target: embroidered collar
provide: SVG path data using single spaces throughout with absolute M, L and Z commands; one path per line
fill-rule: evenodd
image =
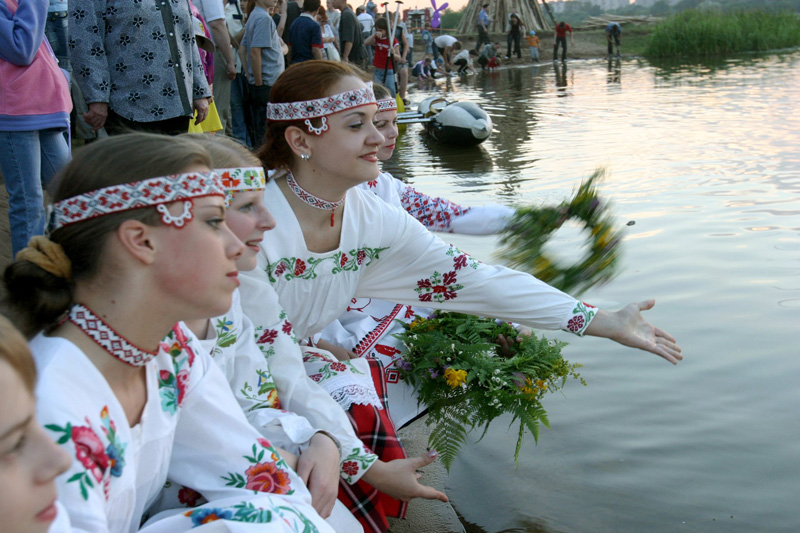
M 392 98 L 385 99 L 379 100 L 377 102 L 378 108 L 378 112 L 392 111 L 396 111 L 398 108 L 396 99 Z
M 263 167 L 236 167 L 234 168 L 225 168 L 215 169 L 215 171 L 220 177 L 221 185 L 225 192 L 226 204 L 229 208 L 233 197 L 233 193 L 238 192 L 246 192 L 264 190 L 266 186 L 267 177 Z
M 375 97 L 372 88 L 372 82 L 367 82 L 366 87 L 340 93 L 317 99 L 297 102 L 267 103 L 267 119 L 273 121 L 285 121 L 304 120 L 309 132 L 319 136 L 328 129 L 327 116 L 349 109 L 376 103 Z M 310 120 L 314 118 L 321 118 L 321 127 L 314 127 Z
M 138 367 L 144 366 L 156 356 L 158 352 L 149 352 L 134 345 L 117 332 L 108 324 L 95 314 L 87 307 L 81 304 L 76 304 L 69 312 L 68 320 L 77 326 L 102 348 L 117 359 L 131 366 Z
M 338 207 L 343 204 L 345 200 L 344 196 L 339 200 L 334 202 L 330 202 L 316 196 L 302 188 L 296 181 L 291 172 L 287 172 L 286 177 L 287 184 L 295 195 L 301 200 L 312 207 L 323 210 L 327 210 L 331 212 L 331 227 L 334 227 L 334 210 Z
M 163 223 L 181 228 L 192 219 L 192 199 L 207 196 L 225 196 L 216 172 L 196 172 L 156 177 L 136 182 L 106 187 L 68 198 L 53 204 L 48 227 L 50 233 L 62 227 L 86 220 L 114 213 L 154 206 L 160 212 Z M 184 210 L 179 216 L 172 216 L 167 209 L 166 204 L 183 200 Z

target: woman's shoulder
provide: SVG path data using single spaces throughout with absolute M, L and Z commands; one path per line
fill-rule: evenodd
M 87 377 L 93 379 L 100 375 L 98 371 L 78 346 L 65 338 L 53 336 L 48 336 L 43 333 L 40 333 L 30 341 L 29 345 L 36 364 L 38 375 L 37 387 L 44 382 L 47 388 L 58 387 L 57 383 L 68 384 Z

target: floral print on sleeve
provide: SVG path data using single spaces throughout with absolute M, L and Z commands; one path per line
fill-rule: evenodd
M 163 369 L 159 371 L 158 382 L 159 392 L 163 411 L 172 414 L 177 413 L 178 408 L 182 406 L 189 383 L 190 369 L 194 361 L 195 355 L 187 340 L 183 331 L 177 324 L 160 345 L 158 351 L 164 351 L 169 354 L 173 363 L 174 373 Z
M 458 291 L 465 287 L 457 282 L 457 273 L 453 271 L 446 272 L 443 274 L 435 270 L 429 278 L 425 278 L 418 281 L 415 289 L 421 302 L 442 302 L 454 299 L 458 296 Z
M 291 485 L 288 465 L 277 453 L 268 440 L 260 438 L 257 445 L 252 444 L 252 455 L 242 456 L 252 465 L 245 470 L 244 475 L 236 472 L 230 472 L 225 476 L 221 476 L 228 486 L 239 488 L 245 488 L 252 491 L 279 494 L 293 494 L 294 490 Z
M 308 280 L 317 278 L 317 267 L 323 264 L 330 264 L 331 273 L 336 274 L 347 271 L 357 271 L 361 268 L 367 266 L 375 259 L 379 259 L 381 252 L 388 248 L 369 248 L 365 247 L 344 252 L 337 252 L 331 255 L 319 258 L 311 257 L 304 259 L 293 257 L 285 257 L 267 265 L 266 272 L 272 284 L 282 278 L 287 281 L 297 278 Z
M 249 502 L 242 502 L 233 506 L 221 507 L 204 507 L 185 512 L 184 515 L 192 520 L 192 528 L 199 527 L 218 520 L 249 523 L 270 523 L 278 520 L 291 527 L 293 531 L 305 533 L 317 533 L 318 529 L 313 523 L 295 509 L 287 505 L 274 505 L 267 509 L 255 506 Z
M 223 349 L 234 346 L 238 338 L 238 332 L 233 322 L 227 317 L 224 316 L 217 319 L 214 325 L 217 335 L 217 339 L 211 356 L 216 356 L 221 354 Z
M 571 313 L 565 320 L 566 326 L 561 329 L 575 334 L 579 336 L 583 336 L 590 323 L 597 313 L 597 308 L 583 302 L 577 302 Z
M 244 382 L 242 387 L 239 391 L 242 397 L 254 403 L 247 408 L 247 412 L 263 408 L 271 408 L 280 409 L 281 407 L 276 386 L 268 368 L 257 369 L 257 381 L 252 384 L 248 381 Z
M 465 268 L 476 270 L 481 263 L 451 244 L 445 254 L 453 259 L 453 265 L 452 270 L 443 273 L 438 271 L 434 271 L 429 278 L 424 278 L 417 281 L 417 286 L 414 290 L 418 295 L 419 301 L 427 303 L 436 302 L 440 303 L 457 298 L 458 292 L 464 288 L 464 285 L 458 283 L 458 271 Z
M 402 207 L 411 215 L 431 231 L 448 231 L 452 219 L 462 216 L 467 213 L 470 209 L 458 205 L 443 198 L 436 198 L 428 196 L 414 189 L 413 187 L 407 186 L 403 191 L 401 198 Z
M 116 433 L 116 426 L 109 416 L 108 407 L 104 406 L 101 411 L 102 430 L 110 444 L 104 445 L 99 435 L 94 430 L 88 417 L 85 418 L 86 426 L 75 426 L 68 422 L 63 427 L 56 424 L 49 424 L 44 427 L 53 432 L 62 434 L 56 441 L 58 445 L 66 445 L 71 443 L 75 450 L 75 457 L 83 470 L 76 473 L 67 479 L 67 483 L 76 483 L 79 488 L 83 500 L 89 500 L 89 490 L 95 488 L 95 484 L 102 485 L 104 492 L 104 496 L 108 500 L 108 484 L 111 476 L 120 477 L 125 465 L 125 452 L 126 444 L 120 442 Z
M 377 455 L 369 453 L 363 448 L 353 448 L 349 455 L 341 462 L 341 476 L 343 480 L 349 484 L 355 483 L 366 470 L 378 459 Z

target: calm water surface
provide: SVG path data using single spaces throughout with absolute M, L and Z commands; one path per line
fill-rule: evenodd
M 526 440 L 518 468 L 513 463 L 514 432 L 499 420 L 488 436 L 462 453 L 451 470 L 447 491 L 460 514 L 479 531 L 800 531 L 800 327 L 800 51 L 701 65 L 660 66 L 632 59 L 616 64 L 598 61 L 514 68 L 446 84 L 447 98 L 478 102 L 492 115 L 496 132 L 477 150 L 449 150 L 424 140 L 417 125 L 410 127 L 389 170 L 428 194 L 441 195 L 465 205 L 493 202 L 515 205 L 557 203 L 599 165 L 609 169 L 600 193 L 614 203 L 619 222 L 636 221 L 626 232 L 622 273 L 614 282 L 581 295 L 586 301 L 610 308 L 654 296 L 658 302 L 647 318 L 677 336 L 686 357 L 676 368 L 658 358 L 595 339 L 548 333 L 571 342 L 564 356 L 582 364 L 587 387 L 574 383 L 546 399 L 553 430 L 543 430 L 538 445 Z M 490 259 L 497 241 L 494 237 L 447 236 L 449 240 L 482 259 Z M 577 229 L 557 232 L 550 250 L 568 260 L 584 242 Z

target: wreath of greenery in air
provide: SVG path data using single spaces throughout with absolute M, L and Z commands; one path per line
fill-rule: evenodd
M 453 312 L 438 312 L 428 319 L 418 318 L 405 326 L 405 332 L 396 335 L 407 346 L 399 365 L 401 376 L 417 389 L 419 402 L 428 406 L 428 425 L 435 425 L 429 437 L 428 446 L 438 451 L 442 462 L 448 470 L 465 441 L 469 430 L 483 426 L 482 438 L 495 418 L 507 413 L 513 416 L 512 423 L 520 421 L 514 457 L 518 458 L 526 430 L 538 441 L 540 423 L 549 428 L 549 422 L 542 401 L 544 395 L 561 389 L 570 376 L 586 384 L 576 371 L 581 365 L 571 364 L 563 359 L 561 352 L 566 343 L 535 336 L 522 336 L 520 342 L 511 342 L 504 348 L 498 343 L 498 335 L 513 340 L 520 335 L 510 324 Z
M 572 200 L 556 206 L 520 208 L 501 234 L 501 248 L 497 255 L 509 267 L 526 271 L 543 281 L 567 293 L 573 293 L 610 280 L 616 275 L 620 257 L 618 246 L 622 233 L 615 229 L 612 218 L 605 204 L 598 199 L 594 183 L 601 181 L 605 173 L 604 169 L 597 169 L 590 178 L 581 184 Z M 571 266 L 563 267 L 543 252 L 543 246 L 554 232 L 570 219 L 581 221 L 589 234 L 589 248 L 583 259 Z

